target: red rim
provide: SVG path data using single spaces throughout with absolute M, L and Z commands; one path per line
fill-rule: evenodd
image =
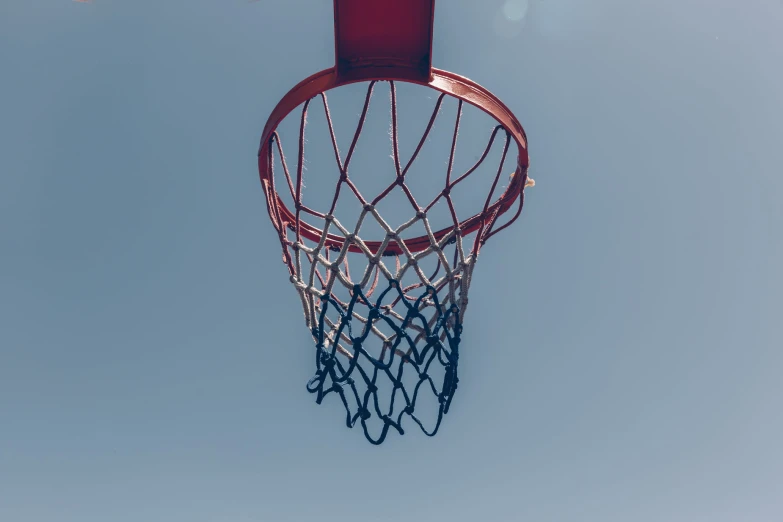
M 524 187 L 529 161 L 526 136 L 520 123 L 506 106 L 486 89 L 468 79 L 453 73 L 432 68 L 430 81 L 413 80 L 410 67 L 393 67 L 370 64 L 354 68 L 349 78 L 339 75 L 335 67 L 317 73 L 299 83 L 284 96 L 272 112 L 265 126 L 258 155 L 259 173 L 266 197 L 269 213 L 275 227 L 283 240 L 284 229 L 295 221 L 295 216 L 272 188 L 272 164 L 270 150 L 273 132 L 284 118 L 303 103 L 321 93 L 343 85 L 364 81 L 383 80 L 403 81 L 429 87 L 457 98 L 482 110 L 497 120 L 515 141 L 518 149 L 517 166 L 513 179 L 503 194 L 487 209 L 490 213 L 499 215 L 507 211 L 519 197 Z M 480 228 L 488 213 L 482 212 L 460 222 L 461 235 L 466 235 Z M 313 242 L 319 242 L 324 230 L 300 220 L 300 234 Z M 403 240 L 410 251 L 418 252 L 431 246 L 427 235 Z M 326 246 L 333 249 L 341 249 L 345 238 L 339 235 L 327 234 Z M 382 241 L 364 241 L 374 255 L 381 245 Z M 449 234 L 455 227 L 449 226 L 434 233 L 438 240 Z M 386 246 L 386 253 L 399 255 L 403 251 L 393 243 Z M 348 249 L 356 253 L 362 250 L 351 244 Z

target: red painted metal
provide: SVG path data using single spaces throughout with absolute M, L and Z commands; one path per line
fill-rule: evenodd
M 288 209 L 273 188 L 271 143 L 273 133 L 282 120 L 305 101 L 331 89 L 351 83 L 376 80 L 402 81 L 426 86 L 460 99 L 483 110 L 499 122 L 511 136 L 517 145 L 517 169 L 506 190 L 488 209 L 503 214 L 520 198 L 526 181 L 529 162 L 526 137 L 522 126 L 510 110 L 497 98 L 484 88 L 468 79 L 453 73 L 432 68 L 430 64 L 434 0 L 334 0 L 336 61 L 335 67 L 317 73 L 299 83 L 284 96 L 273 110 L 265 126 L 258 155 L 259 174 L 265 192 L 270 217 L 282 240 L 285 228 L 295 222 L 295 214 Z M 460 228 L 465 235 L 482 227 L 486 217 L 478 214 L 460 222 Z M 301 236 L 318 243 L 324 229 L 300 221 Z M 429 237 L 405 239 L 405 243 L 412 252 L 424 250 L 430 245 Z M 341 236 L 328 234 L 327 246 L 339 249 L 345 240 Z M 366 245 L 374 254 L 380 246 L 381 242 L 366 241 Z M 454 227 L 449 227 L 435 233 L 436 237 L 444 237 Z M 385 252 L 400 254 L 399 248 L 389 245 Z M 350 251 L 361 251 L 352 244 Z
M 426 81 L 430 78 L 434 9 L 434 0 L 334 0 L 334 12 L 336 69 L 340 80 L 347 81 L 354 77 L 367 76 L 366 68 L 382 69 L 391 68 L 410 76 L 411 80 Z

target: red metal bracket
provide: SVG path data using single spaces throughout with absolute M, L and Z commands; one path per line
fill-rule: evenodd
M 336 69 L 339 83 L 354 81 L 370 77 L 384 76 L 383 70 L 394 69 L 394 76 L 421 82 L 429 82 L 432 76 L 431 57 L 435 0 L 334 0 L 335 47 Z

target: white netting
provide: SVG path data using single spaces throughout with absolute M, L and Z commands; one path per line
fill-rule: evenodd
M 471 255 L 466 255 L 461 234 L 454 231 L 439 241 L 435 239 L 425 213 L 421 213 L 396 229 L 392 229 L 383 219 L 372 205 L 367 205 L 353 230 L 346 229 L 336 218 L 327 215 L 324 231 L 318 244 L 311 248 L 300 242 L 292 242 L 290 246 L 295 260 L 295 273 L 290 277 L 302 300 L 307 327 L 312 331 L 318 324 L 321 308 L 321 298 L 325 295 L 338 296 L 339 292 L 335 291 L 335 284 L 342 285 L 350 296 L 357 285 L 364 291 L 367 298 L 372 298 L 377 289 L 377 282 L 381 276 L 388 281 L 404 282 L 409 272 L 414 272 L 418 282 L 403 286 L 402 292 L 406 299 L 415 300 L 411 293 L 420 288 L 433 288 L 439 293 L 441 310 L 435 310 L 428 323 L 431 328 L 435 321 L 451 303 L 459 308 L 459 320 L 463 318 L 468 302 L 468 293 L 475 257 Z M 367 215 L 374 218 L 386 232 L 386 237 L 377 253 L 373 254 L 358 234 Z M 424 224 L 430 243 L 429 247 L 415 254 L 409 250 L 400 236 L 419 220 Z M 361 278 L 355 281 L 350 276 L 348 258 L 350 245 L 356 245 L 366 257 L 367 261 Z M 355 308 L 352 312 L 352 318 L 368 326 L 370 331 L 387 347 L 393 345 L 398 333 L 385 334 Z M 333 227 L 345 238 L 345 243 L 336 256 L 331 259 L 325 246 L 327 235 Z M 437 257 L 437 261 L 443 269 L 443 275 L 434 280 L 429 277 L 420 266 L 423 259 L 431 255 Z M 400 256 L 394 256 L 397 265 L 391 270 L 383 261 L 384 253 L 390 241 L 395 242 L 402 250 L 405 261 L 400 263 Z M 327 346 L 336 342 L 339 323 L 328 317 L 324 318 L 330 330 L 325 334 Z M 344 333 L 338 342 L 337 351 L 351 358 L 350 339 Z M 380 306 L 385 314 L 401 322 L 406 318 L 394 309 L 393 302 Z M 444 252 L 447 245 L 454 245 L 457 261 L 453 267 Z M 420 312 L 434 305 L 433 298 L 425 298 L 420 301 Z M 416 343 L 425 334 L 424 329 L 411 324 L 417 332 Z M 325 275 L 320 274 L 319 267 L 325 271 Z M 308 262 L 303 264 L 303 255 Z

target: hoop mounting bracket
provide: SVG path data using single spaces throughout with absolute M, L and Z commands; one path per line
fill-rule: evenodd
M 375 76 L 383 76 L 382 71 L 390 68 L 395 69 L 395 76 L 403 75 L 412 81 L 429 82 L 432 76 L 432 44 L 435 0 L 334 0 L 335 50 L 335 68 L 339 83 Z

